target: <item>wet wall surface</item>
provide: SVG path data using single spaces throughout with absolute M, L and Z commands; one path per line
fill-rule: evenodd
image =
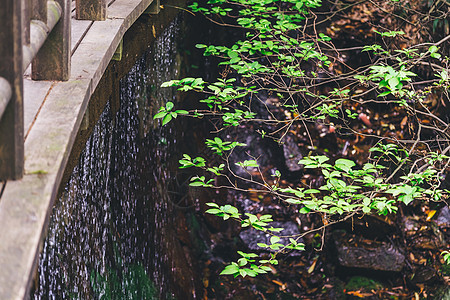
M 181 61 L 177 52 L 179 36 L 179 20 L 169 26 L 150 49 L 121 81 L 120 94 L 120 108 L 115 116 L 108 104 L 88 141 L 79 161 L 53 210 L 46 240 L 41 254 L 32 299 L 145 299 L 170 298 L 175 295 L 187 295 L 195 293 L 189 267 L 175 237 L 173 206 L 168 187 L 172 184 L 174 177 L 172 171 L 174 161 L 177 157 L 177 135 L 171 126 L 162 128 L 153 123 L 152 116 L 163 102 L 174 101 L 174 90 L 158 88 L 162 82 L 177 77 Z

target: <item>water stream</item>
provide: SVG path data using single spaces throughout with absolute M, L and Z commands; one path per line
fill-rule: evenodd
M 48 233 L 40 258 L 34 291 L 32 295 L 34 299 L 110 299 L 170 299 L 179 289 L 174 274 L 183 262 L 176 262 L 177 251 L 174 225 L 170 226 L 174 221 L 173 209 L 167 187 L 173 182 L 172 165 L 177 156 L 177 138 L 173 127 L 156 127 L 151 117 L 163 101 L 175 101 L 173 90 L 159 88 L 162 82 L 178 77 L 180 61 L 178 54 L 179 26 L 175 21 L 164 32 L 149 50 L 136 63 L 127 76 L 121 80 L 120 95 L 120 109 L 115 117 L 108 103 L 88 142 L 79 161 L 53 210 Z M 193 283 L 188 280 L 182 284 L 194 291 Z

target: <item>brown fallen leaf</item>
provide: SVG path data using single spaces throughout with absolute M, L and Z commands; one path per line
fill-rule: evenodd
M 371 293 L 363 293 L 359 291 L 346 291 L 344 290 L 345 293 L 349 295 L 355 296 L 361 298 L 363 298 L 373 296 L 373 294 Z
M 432 219 L 436 212 L 436 210 L 431 210 L 427 212 L 427 216 L 426 221 L 430 221 Z
M 318 257 L 316 257 L 310 267 L 309 267 L 307 272 L 309 273 L 307 274 L 311 274 L 313 272 L 318 260 Z
M 407 125 L 408 117 L 408 116 L 405 116 L 400 123 L 401 127 L 401 129 L 405 129 L 403 128 Z

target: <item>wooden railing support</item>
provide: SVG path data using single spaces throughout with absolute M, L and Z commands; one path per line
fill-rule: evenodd
M 107 17 L 106 11 L 107 9 L 106 0 L 76 0 L 76 19 L 83 20 L 101 21 L 106 20 L 106 15 Z
M 30 29 L 31 9 L 31 0 L 21 0 L 22 2 L 22 11 L 21 15 L 22 21 L 22 30 L 23 34 L 22 39 L 23 44 L 29 44 L 30 42 Z
M 2 77 L 0 77 L 0 120 L 12 96 L 12 90 L 8 80 Z
M 35 0 L 31 2 L 33 2 L 32 13 L 32 19 L 42 21 L 43 23 L 47 23 L 47 0 Z
M 68 80 L 70 76 L 71 34 L 70 28 L 71 24 L 70 17 L 70 8 L 71 0 L 56 0 L 62 10 L 61 18 L 54 28 L 41 48 L 32 63 L 32 80 L 55 80 L 64 81 Z M 52 12 L 48 12 L 49 16 Z
M 62 9 L 58 3 L 52 0 L 50 1 L 46 1 L 48 14 L 46 18 L 46 23 L 39 20 L 31 20 L 29 25 L 30 29 L 31 41 L 28 45 L 23 45 L 23 71 L 25 71 L 33 59 L 36 55 L 47 39 L 50 33 L 59 21 L 62 15 Z
M 161 10 L 160 1 L 161 0 L 153 0 L 153 1 L 149 6 L 144 13 L 151 15 L 159 14 L 160 10 Z
M 0 76 L 6 80 L 11 88 L 11 98 L 6 106 L 4 110 L 3 115 L 0 119 L 0 180 L 11 179 L 20 179 L 23 175 L 24 152 L 23 97 L 22 47 L 22 0 L 3 0 L 0 9 L 0 39 L 2 42 L 0 49 L 0 55 L 2 62 L 0 65 Z

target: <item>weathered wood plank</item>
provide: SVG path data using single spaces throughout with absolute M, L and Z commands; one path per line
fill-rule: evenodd
M 0 299 L 28 299 L 30 282 L 39 252 L 38 252 L 42 231 L 46 226 L 53 204 L 65 164 L 72 145 L 76 130 L 80 125 L 90 94 L 90 79 L 59 83 L 52 90 L 41 111 L 40 117 L 36 121 L 26 141 L 26 154 L 25 177 L 20 181 L 8 182 L 0 204 L 0 264 L 1 268 L 0 277 Z
M 106 0 L 76 0 L 76 19 L 81 20 L 86 20 L 101 21 L 106 20 L 106 15 L 107 5 Z
M 23 102 L 22 69 L 22 33 L 21 29 L 22 25 L 21 12 L 22 1 L 12 0 L 3 1 L 0 7 L 0 39 L 2 43 L 0 46 L 0 55 L 2 62 L 0 65 L 0 76 L 6 79 L 9 83 L 12 89 L 12 96 L 6 107 L 0 122 L 0 180 L 7 179 L 17 179 L 22 177 L 23 173 L 24 148 L 23 139 Z
M 56 0 L 62 8 L 62 16 L 59 22 L 54 28 L 32 63 L 32 80 L 68 80 L 70 75 L 71 36 L 70 5 L 70 0 Z
M 72 19 L 71 38 L 71 53 L 73 54 L 78 46 L 82 41 L 82 40 L 92 24 L 93 24 L 93 21 L 85 20 L 80 20 Z
M 96 86 L 113 55 L 122 37 L 126 30 L 122 26 L 125 20 L 117 19 L 108 20 L 103 22 L 95 22 L 90 28 L 72 57 L 73 62 L 71 78 L 92 78 L 93 82 L 93 86 Z M 77 64 L 76 61 L 81 61 L 84 63 Z
M 23 84 L 24 88 L 24 134 L 26 135 L 35 119 L 43 102 L 48 94 L 51 87 L 54 83 L 50 81 L 34 81 L 27 78 L 24 78 Z
M 117 0 L 111 4 L 111 5 L 108 9 L 108 18 L 114 19 L 117 18 L 124 19 L 127 21 L 124 24 L 127 28 L 131 26 L 136 20 L 154 0 Z

